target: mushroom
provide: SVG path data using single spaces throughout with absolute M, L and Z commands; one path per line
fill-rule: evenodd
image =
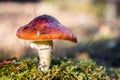
M 32 48 L 36 48 L 38 51 L 39 58 L 38 59 L 38 70 L 45 71 L 47 71 L 49 69 L 51 62 L 51 54 L 53 46 L 53 40 L 66 40 L 71 41 L 76 43 L 77 41 L 77 39 L 75 35 L 69 30 L 64 26 L 57 20 L 53 17 L 48 15 L 43 15 L 39 16 L 34 19 L 29 23 L 23 26 L 18 29 L 16 34 L 18 38 L 26 40 L 30 40 L 31 41 L 30 46 Z

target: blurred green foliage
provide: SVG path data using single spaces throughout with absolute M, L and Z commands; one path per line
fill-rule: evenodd
M 94 2 L 93 2 L 95 7 L 96 15 L 97 15 L 99 19 L 101 19 L 105 17 L 106 5 L 106 1 L 104 0 L 94 0 Z
M 63 58 L 53 58 L 52 63 L 51 69 L 48 70 L 50 71 L 44 72 L 38 71 L 37 68 L 36 64 L 37 60 L 36 58 L 28 58 L 20 61 L 14 62 L 14 63 L 10 65 L 6 65 L 6 66 L 0 69 L 0 80 L 109 80 L 111 76 L 115 78 L 120 78 L 119 73 L 118 71 L 118 73 L 114 70 L 106 70 L 106 68 L 102 66 L 98 66 L 96 63 L 91 60 L 86 61 L 84 60 L 65 59 Z M 108 71 L 110 74 L 110 75 L 107 73 Z
M 63 1 L 59 0 L 52 1 L 54 0 L 47 0 L 45 1 L 51 4 L 55 5 L 61 9 L 59 10 L 63 10 L 67 11 L 67 10 L 72 12 L 81 13 L 82 12 L 87 13 L 91 13 L 95 15 L 97 15 L 95 16 L 99 19 L 103 19 L 105 16 L 106 11 L 105 13 L 106 10 L 106 0 L 94 0 L 90 2 L 88 0 L 88 3 L 82 3 L 85 1 L 81 2 L 83 1 L 71 0 L 67 0 Z

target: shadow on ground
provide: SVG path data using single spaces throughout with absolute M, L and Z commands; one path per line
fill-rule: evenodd
M 90 58 L 97 62 L 100 66 L 101 65 L 109 67 L 120 67 L 120 63 L 119 65 L 120 59 L 120 39 L 115 39 L 117 40 L 100 40 L 96 42 L 85 45 L 86 44 L 80 44 L 80 43 L 74 47 L 66 49 L 66 54 L 69 54 L 69 57 L 72 57 L 80 59 L 84 57 L 86 60 L 86 58 L 88 59 Z

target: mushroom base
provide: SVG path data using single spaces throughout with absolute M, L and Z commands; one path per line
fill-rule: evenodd
M 39 58 L 38 59 L 38 70 L 43 71 L 47 71 L 49 69 L 51 62 L 51 53 L 53 45 L 53 42 L 51 41 L 35 41 L 33 42 L 29 45 L 33 48 L 36 48 L 38 51 Z

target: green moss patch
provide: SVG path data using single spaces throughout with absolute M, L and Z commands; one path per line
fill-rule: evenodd
M 0 80 L 108 80 L 112 77 L 117 78 L 114 76 L 114 72 L 115 72 L 115 75 L 120 75 L 115 71 L 111 70 L 113 71 L 108 70 L 104 67 L 100 66 L 97 65 L 94 61 L 90 60 L 85 61 L 85 60 L 66 59 L 62 58 L 53 58 L 52 62 L 52 66 L 50 67 L 49 71 L 45 72 L 38 71 L 36 64 L 37 63 L 37 59 L 35 58 L 26 58 L 28 59 L 24 59 L 20 61 L 14 62 L 13 64 L 7 65 L 0 69 Z M 108 72 L 110 73 L 112 74 L 108 74 Z M 118 76 L 117 77 L 118 79 Z

